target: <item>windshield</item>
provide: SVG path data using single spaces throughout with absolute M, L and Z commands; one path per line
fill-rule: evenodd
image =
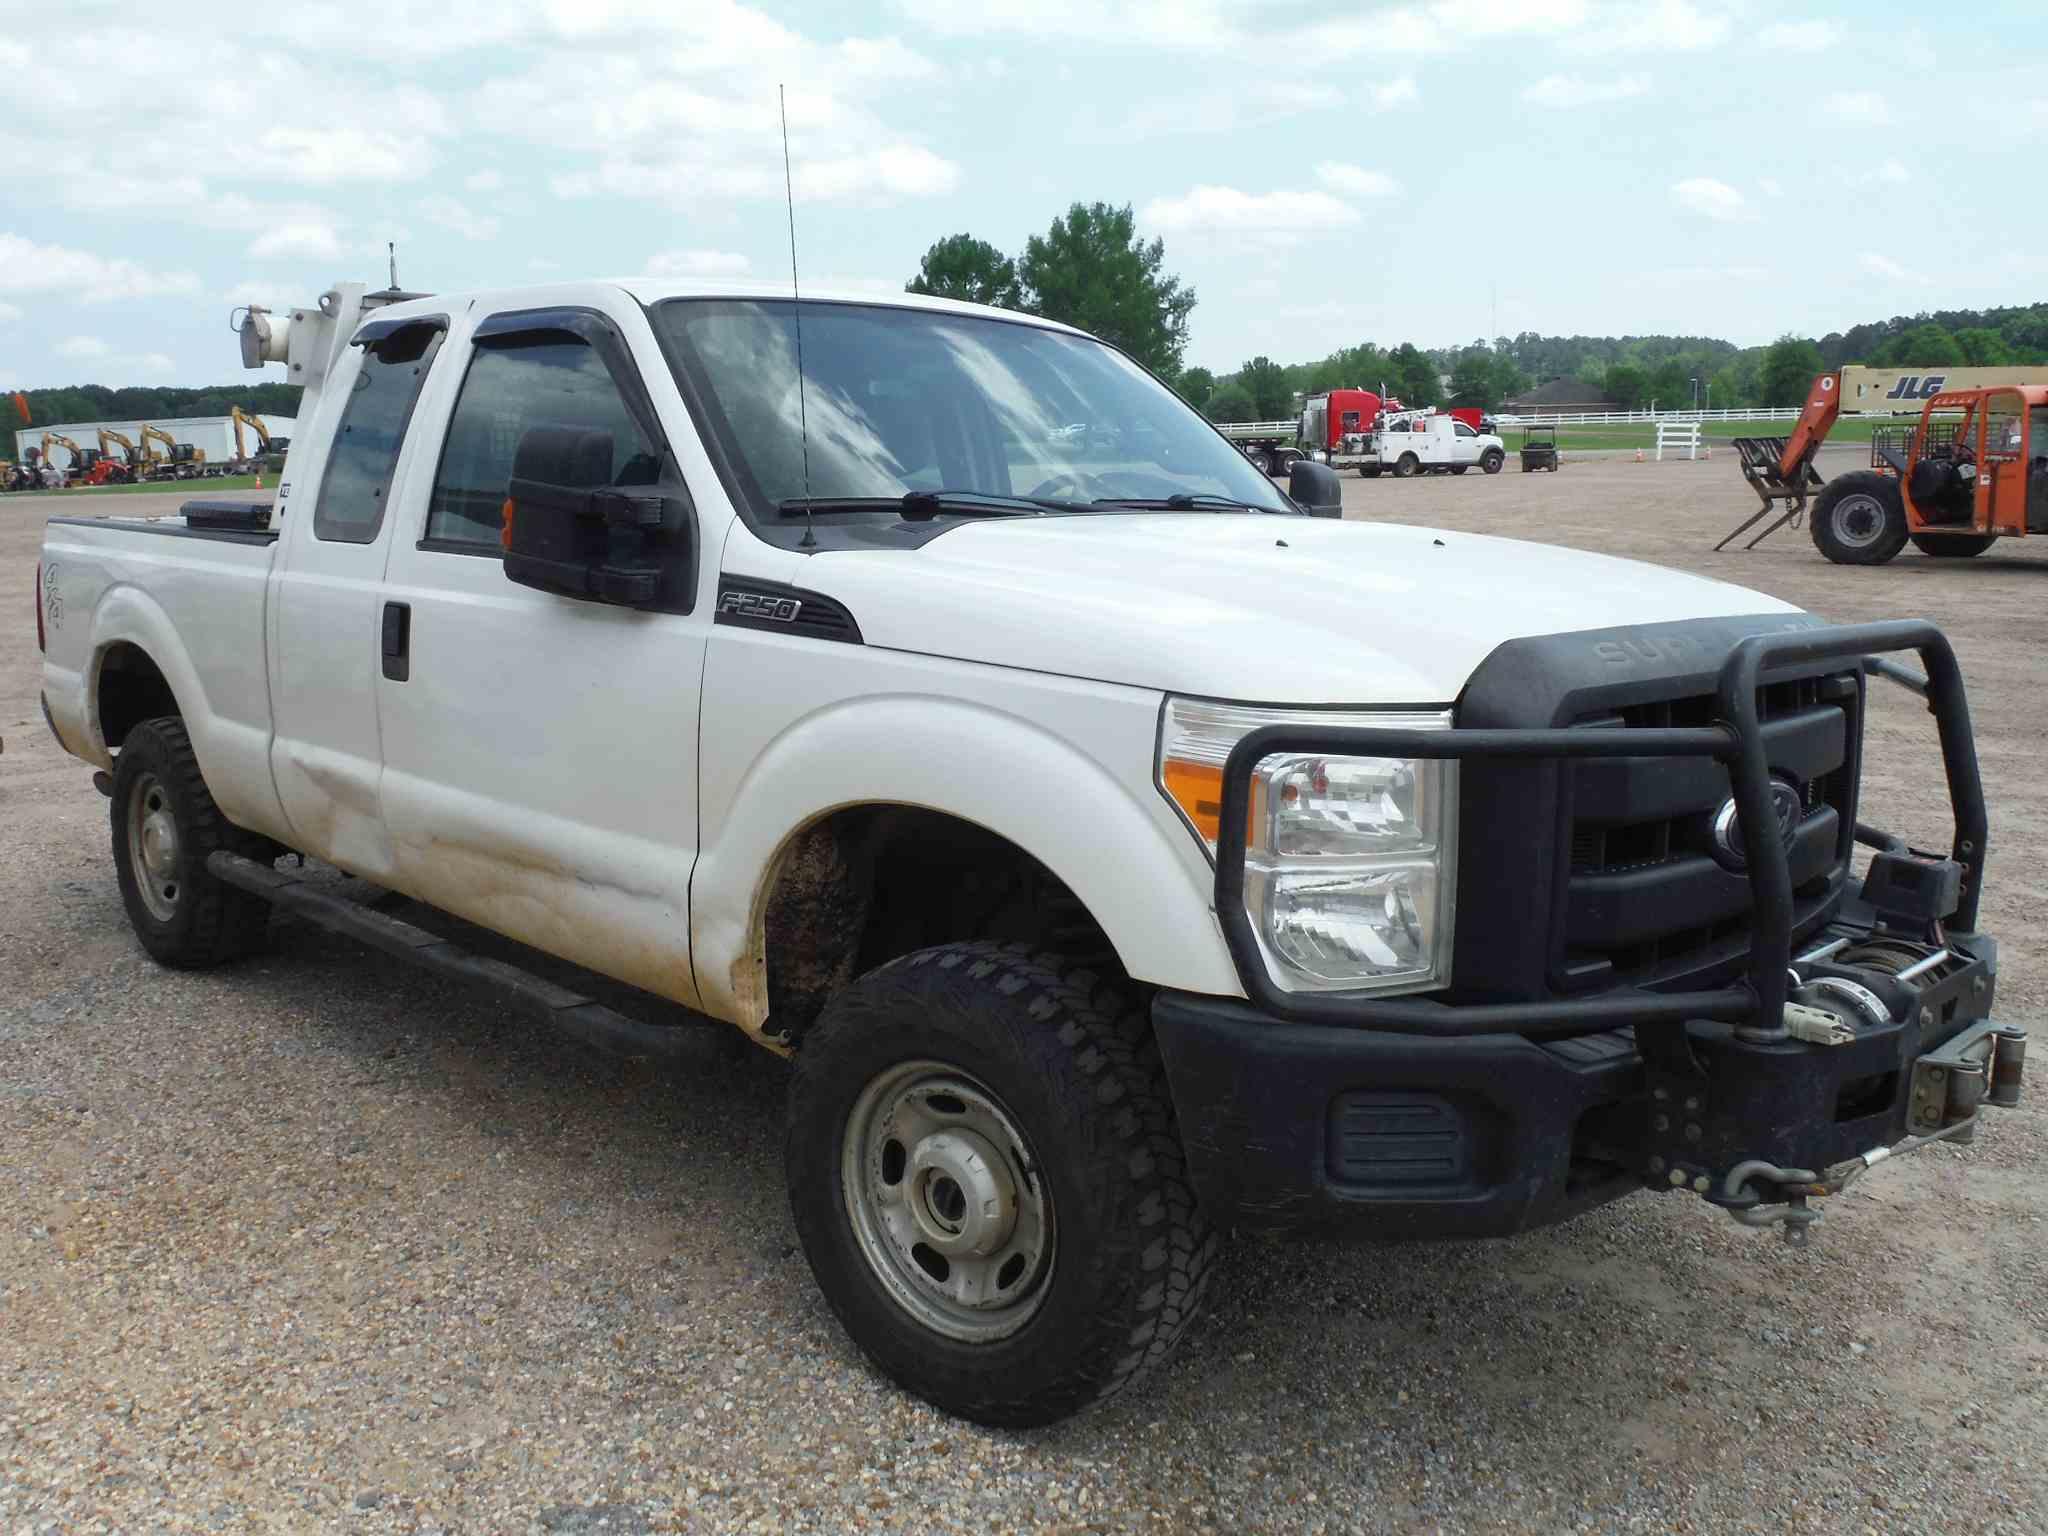
M 1291 509 L 1268 479 L 1177 396 L 1117 350 L 1091 339 L 1021 323 L 879 305 L 808 302 L 803 307 L 804 416 L 808 423 L 809 495 L 817 500 L 888 498 L 920 490 L 1051 500 L 1083 511 L 1107 501 L 1209 496 L 1277 512 Z M 742 505 L 763 520 L 806 495 L 792 302 L 685 299 L 656 305 L 653 319 L 733 473 Z

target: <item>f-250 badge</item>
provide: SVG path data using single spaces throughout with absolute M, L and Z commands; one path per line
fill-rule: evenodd
M 803 605 L 801 600 L 790 597 L 740 591 L 728 591 L 720 595 L 717 612 L 722 615 L 781 623 L 795 622 Z

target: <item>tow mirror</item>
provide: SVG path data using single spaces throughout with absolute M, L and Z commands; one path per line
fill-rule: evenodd
M 691 520 L 688 502 L 653 485 L 614 485 L 614 438 L 609 432 L 571 426 L 541 426 L 528 429 L 520 438 L 501 516 L 505 575 L 511 581 L 564 596 L 634 607 L 666 607 L 679 597 L 687 605 Z
M 1289 496 L 1311 516 L 1341 518 L 1342 503 L 1340 478 L 1328 465 L 1307 459 L 1299 459 L 1292 464 L 1289 471 Z

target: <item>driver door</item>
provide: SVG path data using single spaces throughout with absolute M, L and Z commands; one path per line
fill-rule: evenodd
M 383 586 L 385 647 L 377 698 L 383 743 L 381 802 L 400 889 L 488 928 L 687 1005 L 697 1000 L 689 953 L 687 890 L 696 848 L 698 711 L 710 605 L 699 599 L 694 556 L 663 612 L 517 585 L 505 575 L 502 513 L 518 444 L 534 428 L 573 428 L 584 440 L 610 438 L 613 485 L 645 486 L 688 500 L 630 343 L 637 336 L 655 357 L 640 314 L 557 308 L 486 315 L 448 358 L 453 404 L 442 404 L 442 433 L 400 492 L 397 536 Z

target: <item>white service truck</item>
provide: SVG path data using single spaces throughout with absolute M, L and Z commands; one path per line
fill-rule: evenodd
M 726 1023 L 793 1061 L 785 1163 L 796 1228 L 825 1297 L 882 1371 L 943 1407 L 992 1424 L 1039 1424 L 1086 1406 L 1158 1362 L 1198 1311 L 1226 1228 L 1402 1236 L 1511 1234 L 1637 1190 L 1681 1191 L 1799 1238 L 1827 1195 L 1892 1150 L 1974 1130 L 1980 1105 L 2017 1097 L 2024 1039 L 1991 1021 L 1996 943 L 1975 930 L 1986 822 L 1961 683 L 1945 640 L 1922 622 L 1838 629 L 1758 592 L 1586 552 L 1335 518 L 1334 472 L 1299 462 L 1285 495 L 1163 385 L 1109 345 L 1036 318 L 909 296 L 816 298 L 638 280 L 411 298 L 340 285 L 304 310 L 243 320 L 245 362 L 283 364 L 306 397 L 273 501 L 191 504 L 180 517 L 53 517 L 36 575 L 47 721 L 110 798 L 113 864 L 135 934 L 163 964 L 206 966 L 250 952 L 276 909 L 485 984 L 582 1035 L 644 1050 L 671 1034 L 353 900 L 296 853 Z M 1858 822 L 1864 691 L 1880 651 L 1922 654 L 1957 826 L 1952 848 L 1920 854 Z M 1063 428 L 1113 423 L 1099 450 Z
M 1362 477 L 1375 478 L 1385 473 L 1402 479 L 1422 473 L 1462 475 L 1475 465 L 1488 475 L 1501 472 L 1507 453 L 1501 437 L 1481 431 L 1449 414 L 1428 410 L 1385 412 L 1372 430 L 1343 437 L 1327 459 L 1333 467 L 1356 467 Z

